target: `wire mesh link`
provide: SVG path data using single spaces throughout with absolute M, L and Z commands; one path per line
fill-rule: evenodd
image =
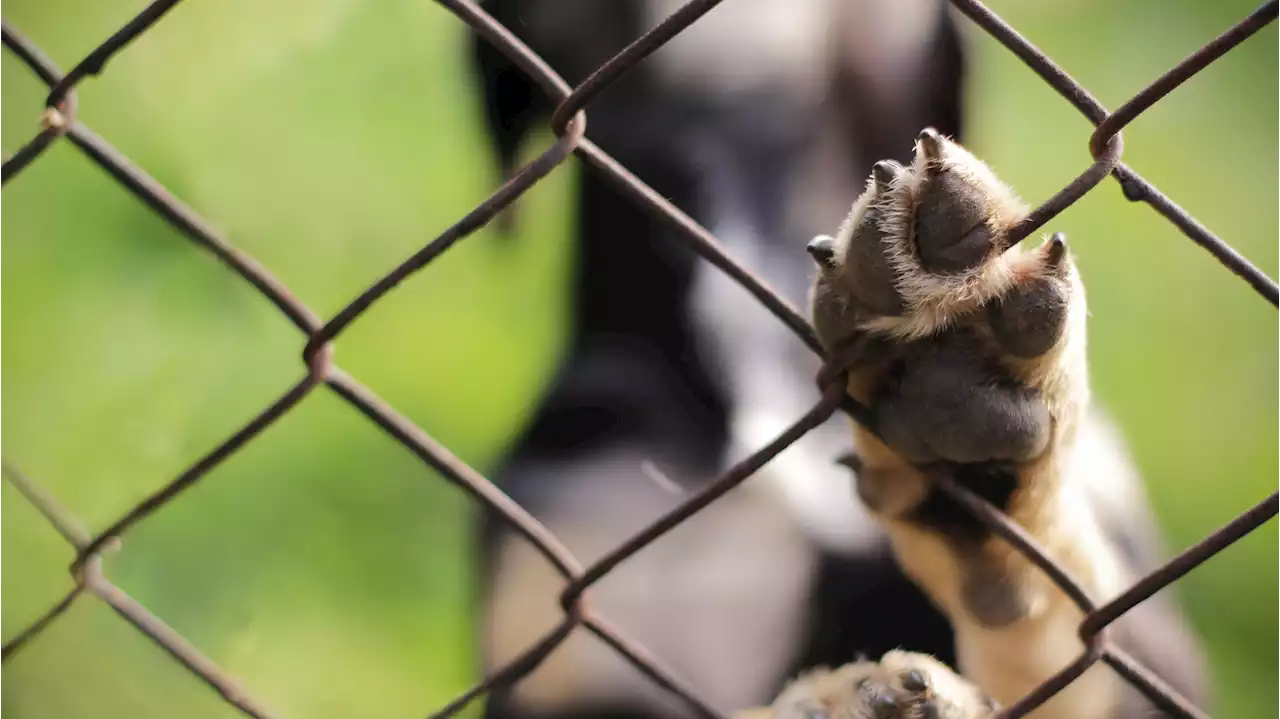
M 38 133 L 3 163 L 0 184 L 9 182 L 63 137 L 188 239 L 213 254 L 281 311 L 305 335 L 303 377 L 222 443 L 95 536 L 85 532 L 56 501 L 6 460 L 3 474 L 76 551 L 70 592 L 2 646 L 6 662 L 56 621 L 84 594 L 96 596 L 240 711 L 251 717 L 276 716 L 242 689 L 236 680 L 102 574 L 102 557 L 118 548 L 122 534 L 169 504 L 323 384 L 532 544 L 565 581 L 560 598 L 564 618 L 533 646 L 431 715 L 452 716 L 494 688 L 512 684 L 531 672 L 575 631 L 590 631 L 700 716 L 719 718 L 720 714 L 638 643 L 590 608 L 588 589 L 620 563 L 737 486 L 800 437 L 841 409 L 865 425 L 867 410 L 845 394 L 841 358 L 833 355 L 819 377 L 821 400 L 773 441 L 726 470 L 721 476 L 585 569 L 552 533 L 501 490 L 333 363 L 332 343 L 346 327 L 394 287 L 484 225 L 573 154 L 655 218 L 667 225 L 689 248 L 740 284 L 816 353 L 822 354 L 815 332 L 801 313 L 727 252 L 711 234 L 585 137 L 587 107 L 596 95 L 723 0 L 691 0 L 571 89 L 545 62 L 471 0 L 436 0 L 508 57 L 558 103 L 549 124 L 557 140 L 455 224 L 380 279 L 328 321 L 322 321 L 254 259 L 231 245 L 205 220 L 77 119 L 75 88 L 177 4 L 178 0 L 154 1 L 64 75 L 30 40 L 4 21 L 2 43 L 50 88 Z M 1127 199 L 1148 204 L 1275 306 L 1279 295 L 1276 283 L 1121 161 L 1123 128 L 1177 87 L 1277 18 L 1277 0 L 1270 1 L 1154 81 L 1114 112 L 1108 112 L 1087 90 L 978 0 L 950 0 L 953 6 L 1012 52 L 1096 126 L 1085 145 L 1093 162 L 1064 188 L 1034 209 L 1014 231 L 1015 242 L 1032 234 L 1111 175 L 1117 179 Z M 1101 606 L 1013 520 L 945 474 L 936 475 L 935 485 L 1044 572 L 1085 614 L 1078 631 L 1086 647 L 1077 660 L 1001 714 L 1020 717 L 1049 699 L 1101 660 L 1170 714 L 1183 717 L 1207 716 L 1143 666 L 1107 641 L 1106 628 L 1123 614 L 1277 515 L 1280 498 L 1274 493 Z

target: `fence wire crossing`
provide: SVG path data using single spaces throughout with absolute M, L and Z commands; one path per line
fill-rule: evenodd
M 473 210 L 362 293 L 333 318 L 323 322 L 253 258 L 232 246 L 204 219 L 76 118 L 76 88 L 87 76 L 100 74 L 109 59 L 158 22 L 179 0 L 157 0 L 64 74 L 7 20 L 3 24 L 3 44 L 50 87 L 38 133 L 3 163 L 0 182 L 7 183 L 60 138 L 66 138 L 138 199 L 248 282 L 292 321 L 304 335 L 304 373 L 279 398 L 189 468 L 96 535 L 86 534 L 59 504 L 6 459 L 3 474 L 77 551 L 71 570 L 75 586 L 37 620 L 2 645 L 6 663 L 87 594 L 97 597 L 248 717 L 277 717 L 199 650 L 103 575 L 102 560 L 125 532 L 171 502 L 323 384 L 528 540 L 564 579 L 562 621 L 522 655 L 430 715 L 450 717 L 493 688 L 512 683 L 529 673 L 574 631 L 582 627 L 600 638 L 647 676 L 704 717 L 721 716 L 647 650 L 590 608 L 589 588 L 627 558 L 734 488 L 794 441 L 841 410 L 865 421 L 865 410 L 844 393 L 844 370 L 832 360 L 819 378 L 822 398 L 786 431 L 589 567 L 584 567 L 551 532 L 504 493 L 333 362 L 332 345 L 346 327 L 394 287 L 479 228 L 574 154 L 677 234 L 695 252 L 740 283 L 815 352 L 822 352 L 805 317 L 723 250 L 717 239 L 585 137 L 586 108 L 598 93 L 722 1 L 692 0 L 591 74 L 579 87 L 571 88 L 546 63 L 471 0 L 437 1 L 506 55 L 558 102 L 550 124 L 557 140 Z M 1094 162 L 1028 216 L 1013 233 L 1016 241 L 1028 236 L 1112 175 L 1130 201 L 1145 202 L 1276 307 L 1280 299 L 1276 283 L 1121 161 L 1123 128 L 1178 86 L 1278 18 L 1276 0 L 1268 2 L 1161 76 L 1112 113 L 1056 64 L 978 0 L 951 0 L 951 5 L 1022 60 L 1096 127 L 1085 143 Z M 1077 660 L 1000 715 L 1021 717 L 1056 694 L 1098 661 L 1105 662 L 1173 717 L 1205 717 L 1204 713 L 1107 640 L 1106 628 L 1124 613 L 1276 515 L 1280 501 L 1275 492 L 1101 607 L 1010 518 L 947 476 L 937 476 L 937 486 L 1043 570 L 1086 614 L 1078 631 L 1086 647 Z

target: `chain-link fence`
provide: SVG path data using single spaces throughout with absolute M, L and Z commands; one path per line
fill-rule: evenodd
M 467 215 L 366 290 L 330 320 L 322 321 L 251 257 L 232 246 L 203 219 L 76 118 L 76 86 L 88 76 L 100 73 L 109 59 L 162 18 L 179 0 L 155 1 L 65 74 L 6 21 L 2 42 L 50 87 L 39 134 L 3 163 L 2 180 L 6 183 L 63 136 L 141 201 L 255 287 L 305 334 L 304 374 L 275 401 L 212 451 L 97 535 L 88 535 L 54 500 L 6 460 L 3 473 L 76 550 L 73 589 L 34 623 L 3 644 L 3 661 L 7 661 L 87 593 L 99 598 L 242 712 L 253 717 L 276 716 L 194 646 L 105 577 L 100 564 L 120 536 L 168 504 L 289 411 L 317 387 L 325 385 L 528 540 L 564 579 L 561 622 L 528 650 L 432 715 L 450 716 L 496 686 L 517 681 L 530 672 L 578 627 L 595 634 L 651 679 L 704 717 L 720 716 L 689 687 L 619 628 L 590 608 L 589 588 L 624 560 L 737 486 L 782 450 L 842 408 L 858 422 L 866 419 L 865 409 L 844 393 L 843 368 L 829 364 L 819 377 L 823 398 L 781 435 L 590 566 L 584 568 L 556 537 L 519 505 L 333 362 L 332 343 L 346 328 L 392 288 L 490 220 L 573 154 L 667 226 L 699 255 L 736 280 L 817 353 L 822 354 L 814 332 L 802 315 L 722 249 L 717 239 L 584 137 L 587 105 L 603 89 L 722 1 L 692 0 L 572 88 L 506 29 L 469 0 L 438 0 L 442 5 L 499 49 L 559 103 L 550 122 L 557 140 Z M 1277 18 L 1277 0 L 1270 1 L 1156 80 L 1112 113 L 1041 52 L 978 0 L 950 0 L 954 7 L 1010 50 L 1096 126 L 1087 144 L 1094 163 L 1062 190 L 1031 212 L 1013 233 L 1015 242 L 1028 236 L 1112 175 L 1130 201 L 1146 203 L 1275 306 L 1280 298 L 1276 283 L 1122 162 L 1121 129 L 1185 81 Z M 1106 639 L 1106 628 L 1124 613 L 1276 515 L 1280 501 L 1274 493 L 1101 607 L 1019 527 L 998 509 L 942 475 L 937 477 L 938 486 L 1048 575 L 1086 615 L 1078 631 L 1086 647 L 1077 660 L 1001 715 L 1022 716 L 1049 699 L 1097 662 L 1103 661 L 1173 716 L 1202 718 L 1205 714 Z

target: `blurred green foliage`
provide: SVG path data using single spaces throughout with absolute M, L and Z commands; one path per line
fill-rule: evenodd
M 495 185 L 463 59 L 463 26 L 426 0 L 275 0 L 184 3 L 81 87 L 80 117 L 266 265 L 309 306 L 326 317 L 481 200 Z M 115 580 L 287 717 L 418 717 L 475 680 L 468 577 L 470 502 L 323 388 L 177 501 L 129 533 L 107 569 Z M 302 376 L 300 334 L 253 290 L 151 213 L 63 141 L 4 190 L 3 349 L 5 454 L 46 487 L 91 529 L 101 529 L 220 441 Z M 1275 310 L 1150 210 L 1126 203 L 1112 182 L 1054 220 L 1050 229 L 1068 232 L 1089 288 L 1094 389 L 1130 437 L 1173 549 L 1189 544 L 1276 488 L 1277 328 Z M 482 230 L 397 289 L 351 327 L 337 344 L 337 362 L 462 457 L 484 470 L 511 437 L 554 363 L 563 338 L 569 221 L 565 190 L 572 163 L 530 192 L 521 204 L 522 239 L 511 245 Z M 1126 132 L 1126 161 L 1271 275 L 1277 274 L 1277 42 L 1271 27 L 1141 116 Z M 84 601 L 4 669 L 5 717 L 215 717 L 235 713 L 100 603 Z M 1112 108 L 1251 9 L 1249 1 L 1023 2 L 1003 0 L 992 5 Z M 1274 522 L 1185 579 L 1177 591 L 1211 650 L 1222 717 L 1263 717 L 1277 714 L 1277 537 Z M 1086 122 L 998 44 L 974 32 L 969 144 L 1031 202 L 1047 197 L 1088 164 Z M 70 550 L 7 483 L 3 490 L 3 625 L 9 638 L 67 590 Z M 14 0 L 4 14 L 67 69 L 144 5 L 140 0 Z M 3 151 L 11 153 L 33 133 L 45 90 L 12 55 L 3 54 Z

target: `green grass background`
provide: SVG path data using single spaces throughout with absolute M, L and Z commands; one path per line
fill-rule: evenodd
M 462 25 L 426 0 L 225 0 L 184 3 L 81 87 L 80 117 L 256 257 L 325 317 L 485 197 L 496 181 L 483 153 L 476 100 L 464 74 Z M 322 389 L 177 501 L 129 533 L 108 574 L 287 717 L 408 717 L 425 715 L 474 681 L 466 528 L 475 511 L 465 499 L 341 401 Z M 301 336 L 264 299 L 139 204 L 64 141 L 3 190 L 3 451 L 93 529 L 102 528 L 219 442 L 301 376 Z M 1277 486 L 1277 327 L 1275 310 L 1146 207 L 1127 204 L 1111 182 L 1054 220 L 1049 229 L 1068 232 L 1090 291 L 1092 364 L 1097 397 L 1115 413 L 1132 442 L 1173 548 L 1192 543 Z M 519 426 L 564 337 L 569 165 L 525 196 L 521 243 L 504 247 L 483 230 L 397 289 L 351 327 L 336 345 L 338 362 L 458 454 L 483 470 Z M 1277 271 L 1277 42 L 1271 27 L 1144 114 L 1126 131 L 1126 161 L 1274 277 Z M 98 602 L 86 601 L 3 668 L 4 717 L 222 717 L 234 712 Z M 1182 0 L 1000 2 L 991 5 L 1112 108 L 1251 9 L 1251 2 Z M 1186 578 L 1177 591 L 1208 645 L 1219 690 L 1218 717 L 1268 717 L 1277 715 L 1277 533 L 1273 523 Z M 1088 124 L 996 43 L 974 32 L 969 144 L 1031 202 L 1047 197 L 1087 165 Z M 7 483 L 3 505 L 3 635 L 10 638 L 70 586 L 65 569 L 73 554 Z M 141 0 L 10 0 L 4 14 L 67 69 L 145 5 Z M 45 91 L 11 54 L 3 54 L 2 150 L 11 153 L 33 133 Z

